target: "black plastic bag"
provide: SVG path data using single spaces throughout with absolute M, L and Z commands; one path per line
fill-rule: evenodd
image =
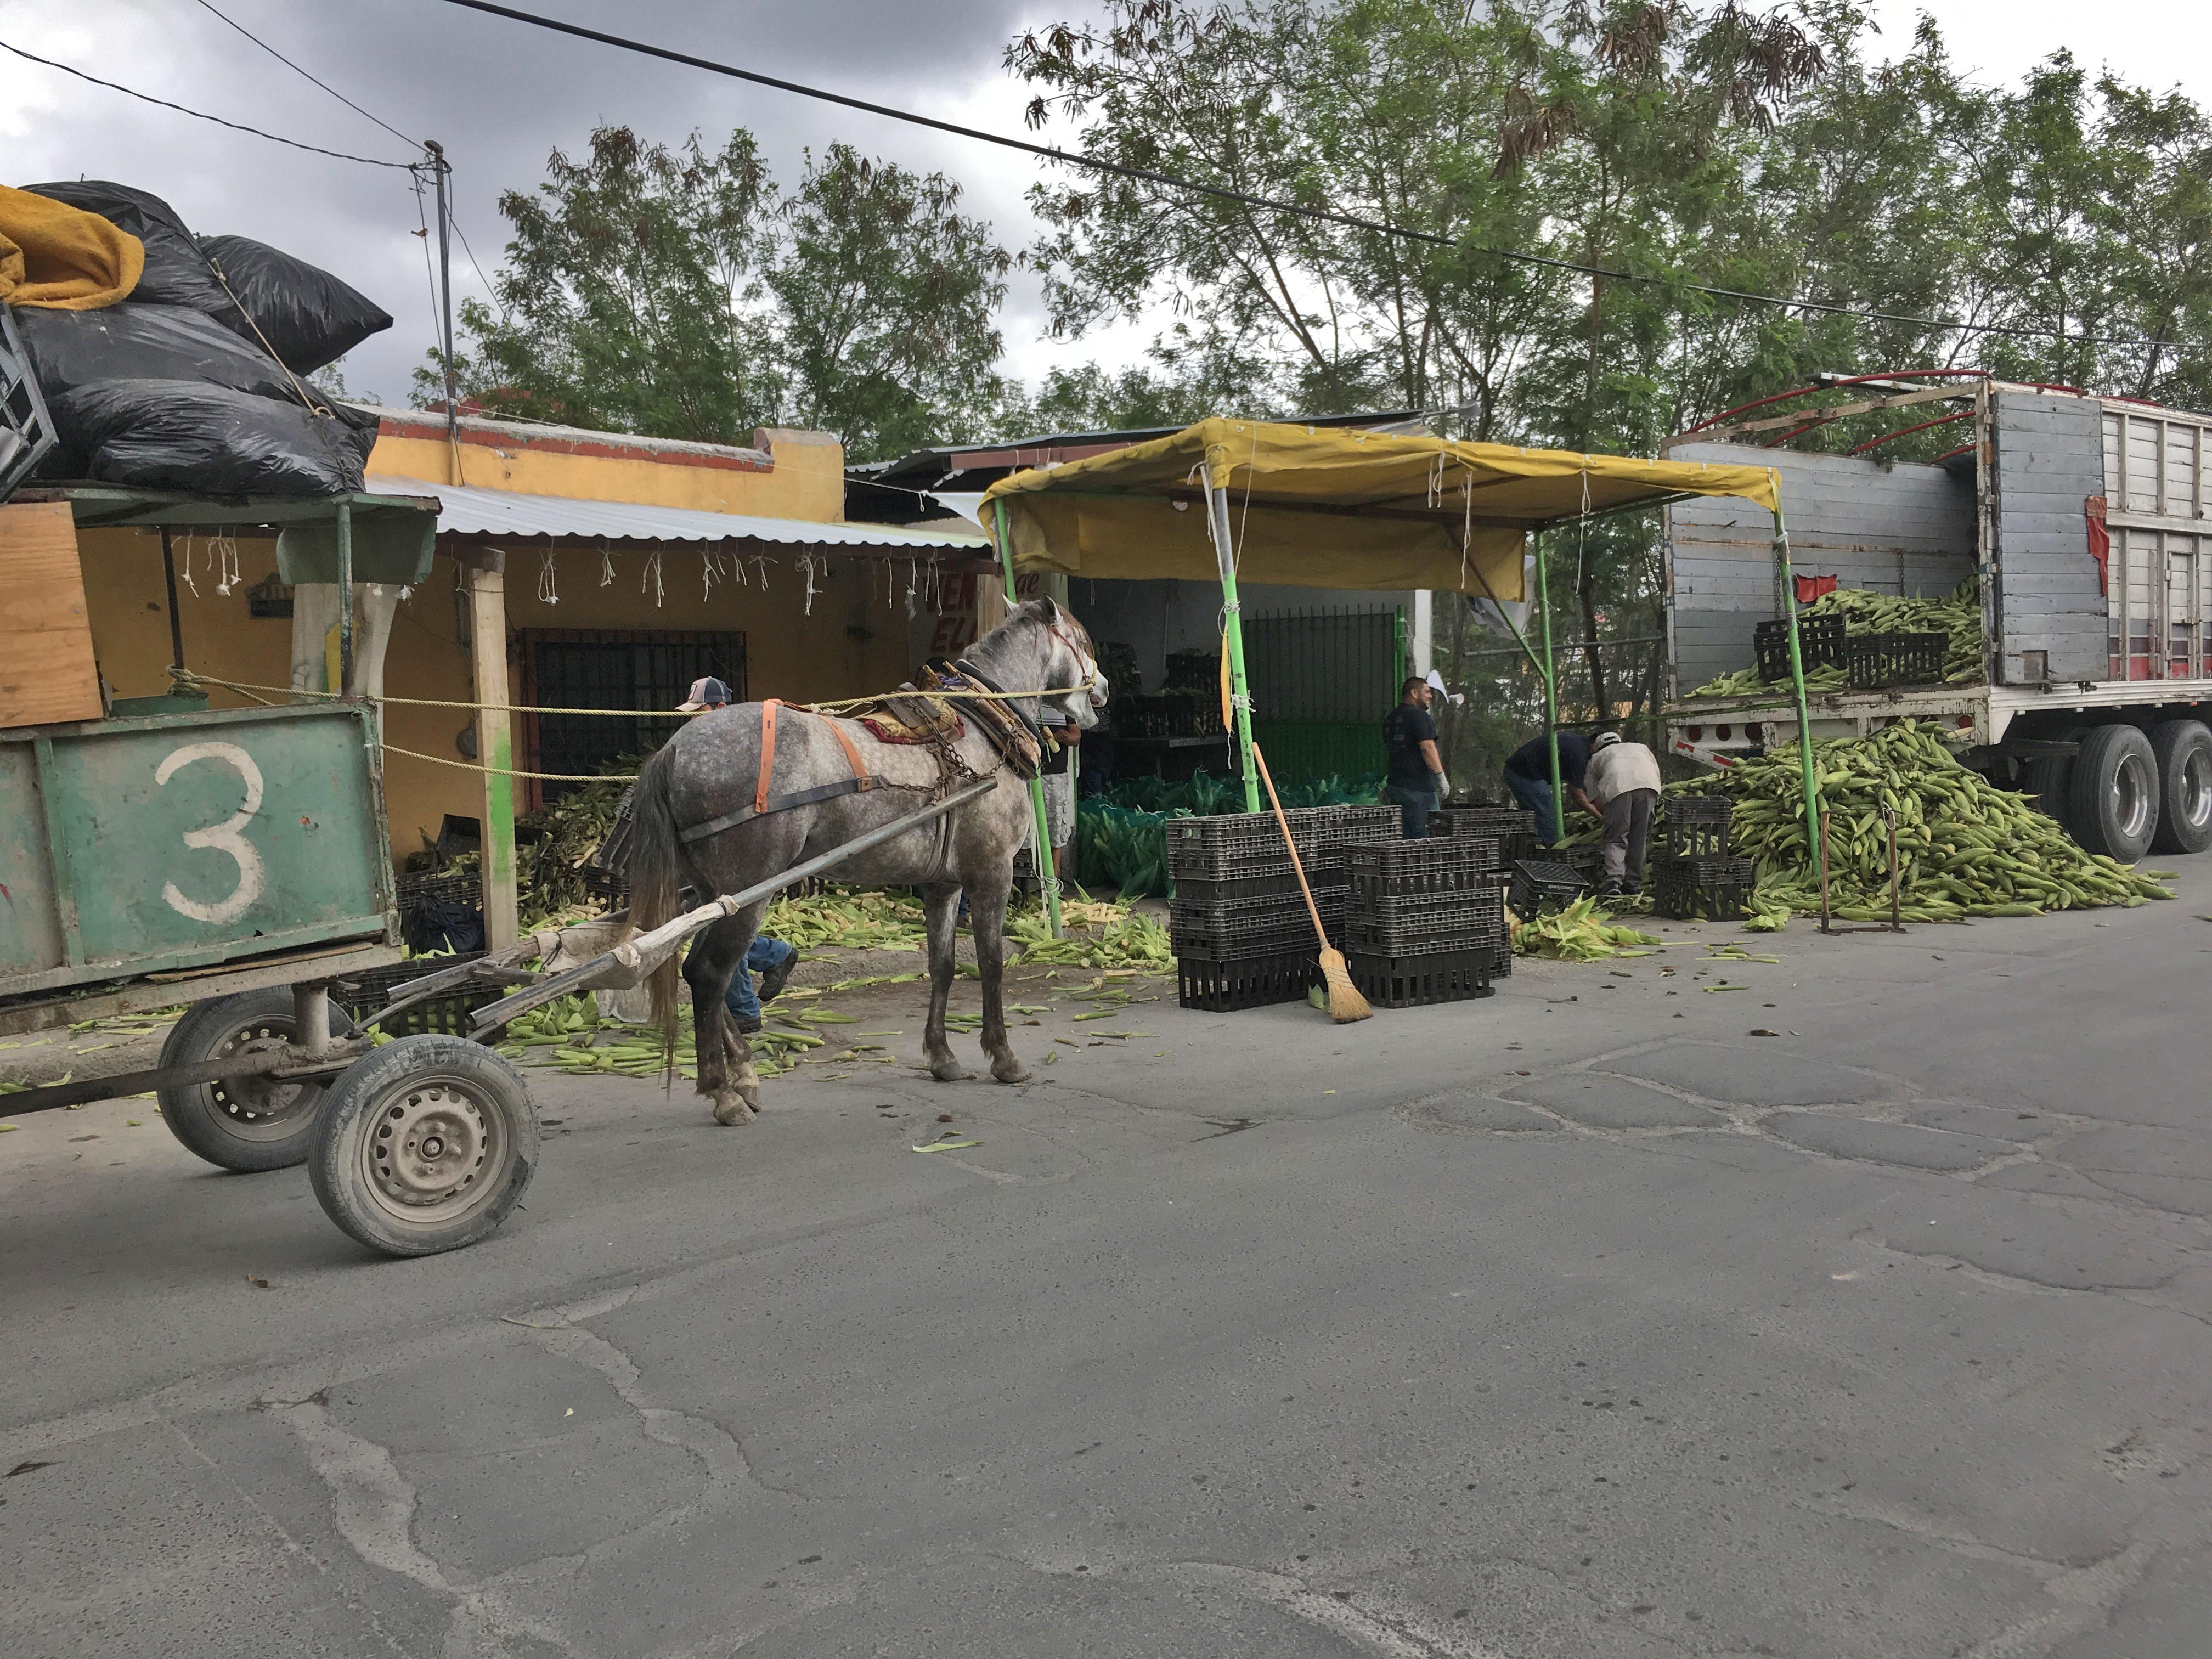
M 203 381 L 153 379 L 110 379 L 73 388 L 49 398 L 65 449 L 82 457 L 81 476 L 117 484 L 211 495 L 334 495 L 362 489 L 365 462 L 376 434 L 376 417 L 342 404 L 318 415 L 292 398 L 280 399 Z
M 201 237 L 200 243 L 246 314 L 229 306 L 216 316 L 227 326 L 258 344 L 263 340 L 293 370 L 303 374 L 328 366 L 371 335 L 392 326 L 392 317 L 348 284 L 320 269 L 266 245 L 242 236 Z
M 214 318 L 192 308 L 131 301 L 98 310 L 76 312 L 18 307 L 16 322 L 40 384 L 50 400 L 73 389 L 111 380 L 200 380 L 243 392 L 300 402 L 291 375 L 263 349 L 241 339 Z
M 235 311 L 195 236 L 172 207 L 151 193 L 109 181 L 79 180 L 27 185 L 26 190 L 100 216 L 142 241 L 146 251 L 143 274 L 129 299 L 142 303 L 184 307 L 210 315 Z

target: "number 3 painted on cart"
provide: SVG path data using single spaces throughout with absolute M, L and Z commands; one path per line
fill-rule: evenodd
M 166 757 L 155 773 L 156 786 L 164 786 L 179 769 L 198 760 L 217 760 L 236 770 L 246 785 L 245 800 L 238 813 L 220 825 L 182 833 L 187 848 L 211 848 L 229 855 L 238 866 L 239 879 L 234 892 L 216 903 L 204 903 L 187 897 L 173 881 L 165 883 L 162 896 L 172 908 L 190 919 L 212 924 L 226 924 L 236 919 L 260 896 L 265 878 L 260 854 L 239 833 L 258 811 L 264 794 L 264 779 L 256 763 L 245 750 L 228 743 L 203 742 L 183 745 Z

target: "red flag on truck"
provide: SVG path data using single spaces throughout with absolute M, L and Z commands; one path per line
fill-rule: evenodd
M 1831 574 L 1820 576 L 1796 575 L 1795 579 L 1796 602 L 1801 605 L 1808 605 L 1820 597 L 1837 590 L 1839 577 Z

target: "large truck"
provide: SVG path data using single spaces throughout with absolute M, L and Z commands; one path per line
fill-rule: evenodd
M 1991 380 L 1888 377 L 1847 383 L 1850 403 L 1790 414 L 1768 409 L 1680 435 L 1664 447 L 1668 459 L 1766 465 L 1776 469 L 1799 592 L 1832 576 L 1840 587 L 1942 598 L 1978 575 L 1983 665 L 1975 682 L 1813 693 L 1807 707 L 1814 738 L 1863 735 L 1906 718 L 1934 725 L 1969 765 L 2002 786 L 2027 790 L 2086 848 L 2130 862 L 2152 851 L 2197 852 L 2212 840 L 2212 417 L 2133 401 Z M 1667 508 L 1664 562 L 1672 697 L 1667 709 L 1668 749 L 1680 758 L 1715 767 L 1798 741 L 1799 714 L 1786 678 L 1751 696 L 1694 696 L 1691 690 L 1754 664 L 1756 625 L 1784 614 L 1773 522 L 1764 510 L 1729 498 L 1685 500 Z M 1808 453 L 1767 446 L 1813 423 L 1893 410 L 1904 432 L 1956 422 L 1966 442 L 1933 462 L 1888 462 L 1873 454 Z

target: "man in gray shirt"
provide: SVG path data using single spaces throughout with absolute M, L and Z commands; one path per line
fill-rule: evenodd
M 1633 894 L 1641 890 L 1650 830 L 1662 781 L 1656 756 L 1644 744 L 1624 742 L 1617 732 L 1605 732 L 1592 738 L 1584 789 L 1601 811 L 1605 830 L 1604 854 L 1605 875 L 1601 895 Z

